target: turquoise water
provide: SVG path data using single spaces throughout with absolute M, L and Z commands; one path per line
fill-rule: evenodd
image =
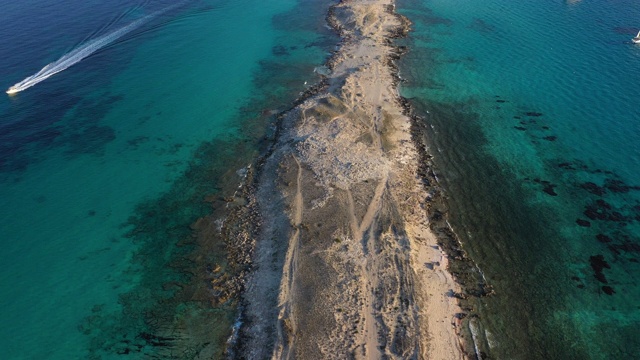
M 227 215 L 223 197 L 231 195 L 243 178 L 241 170 L 250 164 L 268 141 L 276 113 L 289 107 L 298 94 L 318 79 L 312 70 L 323 62 L 336 40 L 323 25 L 326 5 L 294 0 L 187 1 L 175 7 L 171 1 L 109 2 L 36 0 L 6 4 L 0 16 L 0 85 L 6 89 L 88 41 L 110 33 L 161 9 L 170 8 L 69 68 L 20 93 L 0 98 L 0 232 L 2 272 L 0 278 L 0 344 L 3 359 L 139 358 L 149 356 L 192 358 L 221 356 L 235 320 L 235 300 L 215 304 L 205 279 L 209 270 L 217 265 L 225 266 L 225 245 L 218 234 L 194 242 L 190 223 L 208 214 L 217 219 Z
M 399 3 L 400 11 L 414 22 L 414 30 L 404 43 L 411 49 L 401 62 L 401 74 L 406 80 L 402 91 L 428 123 L 428 144 L 436 159 L 441 182 L 447 193 L 450 220 L 461 241 L 496 293 L 491 296 L 470 300 L 465 326 L 467 338 L 474 337 L 483 358 L 528 359 L 639 359 L 640 281 L 640 118 L 634 98 L 640 91 L 640 47 L 629 42 L 640 27 L 640 4 L 634 1 L 601 2 L 593 1 L 486 1 L 404 0 Z

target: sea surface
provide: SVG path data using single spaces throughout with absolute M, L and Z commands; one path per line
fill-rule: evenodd
M 306 0 L 189 0 L 178 2 L 164 0 L 66 1 L 30 0 L 3 3 L 0 13 L 0 187 L 0 358 L 5 359 L 33 359 L 220 358 L 238 315 L 235 298 L 213 303 L 211 285 L 204 280 L 209 272 L 224 277 L 226 244 L 215 234 L 197 243 L 191 226 L 198 218 L 209 215 L 224 219 L 227 204 L 222 199 L 233 194 L 250 165 L 270 141 L 277 113 L 288 108 L 301 92 L 319 80 L 313 69 L 323 63 L 338 39 L 325 26 L 324 17 L 329 3 Z M 3 91 L 40 71 L 34 85 L 9 96 Z
M 640 154 L 640 112 L 636 98 L 640 91 L 640 46 L 630 42 L 640 28 L 640 5 L 639 1 L 551 0 L 398 0 L 398 11 L 413 21 L 413 32 L 401 43 L 410 49 L 400 62 L 403 95 L 411 100 L 416 112 L 427 123 L 429 152 L 434 155 L 440 185 L 446 190 L 449 223 L 495 294 L 470 300 L 465 336 L 474 340 L 477 358 L 510 359 L 640 359 Z

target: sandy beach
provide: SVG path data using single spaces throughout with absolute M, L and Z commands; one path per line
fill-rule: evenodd
M 320 71 L 326 78 L 293 108 L 282 115 L 278 140 L 259 171 L 252 202 L 260 214 L 253 256 L 253 271 L 248 277 L 244 298 L 243 321 L 239 336 L 237 355 L 252 359 L 347 359 L 409 358 L 418 359 L 464 359 L 456 329 L 456 314 L 461 313 L 456 297 L 459 287 L 447 270 L 447 257 L 431 230 L 426 209 L 430 198 L 419 175 L 419 154 L 412 136 L 412 119 L 407 116 L 397 89 L 397 77 L 392 61 L 401 51 L 392 45 L 392 39 L 407 34 L 410 24 L 394 12 L 393 0 L 352 0 L 333 6 L 326 20 L 344 39 L 333 57 Z

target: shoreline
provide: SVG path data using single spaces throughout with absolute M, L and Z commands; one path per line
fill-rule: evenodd
M 436 236 L 441 228 L 433 217 L 431 202 L 437 192 L 429 191 L 429 157 L 419 142 L 422 133 L 408 103 L 398 92 L 398 70 L 393 62 L 404 50 L 392 44 L 394 38 L 406 36 L 410 22 L 396 13 L 393 1 L 354 1 L 342 2 L 331 7 L 326 19 L 342 38 L 338 49 L 326 64 L 328 74 L 321 82 L 302 95 L 292 108 L 280 115 L 275 143 L 259 161 L 253 185 L 245 188 L 249 202 L 246 212 L 253 221 L 245 222 L 244 251 L 252 257 L 252 272 L 248 274 L 242 308 L 242 321 L 231 353 L 250 358 L 284 358 L 304 356 L 308 358 L 365 358 L 400 357 L 440 359 L 464 358 L 464 347 L 458 333 L 462 310 L 458 305 L 463 293 L 449 271 L 451 250 Z

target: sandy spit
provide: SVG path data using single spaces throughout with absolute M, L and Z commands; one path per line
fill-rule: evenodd
M 464 359 L 456 329 L 456 314 L 462 313 L 454 296 L 460 289 L 447 270 L 447 257 L 431 231 L 425 209 L 429 198 L 419 176 L 419 155 L 411 136 L 411 119 L 405 114 L 398 94 L 392 59 L 400 54 L 390 40 L 408 31 L 408 21 L 394 13 L 393 0 L 352 0 L 342 2 L 331 8 L 328 21 L 342 36 L 342 45 L 327 65 L 328 71 L 322 87 L 283 115 L 277 143 L 262 165 L 254 195 L 261 219 L 253 253 L 253 272 L 249 275 L 244 296 L 243 324 L 234 356 L 250 359 Z

